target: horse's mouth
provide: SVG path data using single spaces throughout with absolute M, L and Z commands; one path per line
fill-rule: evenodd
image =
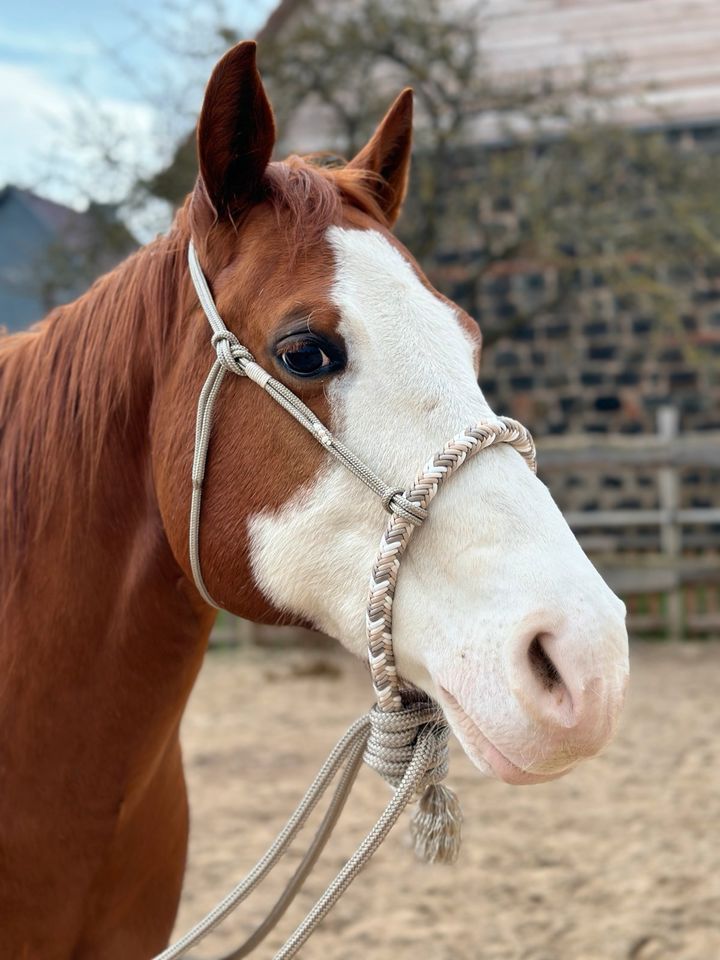
M 450 692 L 440 685 L 440 701 L 452 729 L 466 754 L 480 771 L 512 785 L 530 785 L 543 783 L 563 776 L 575 764 L 571 764 L 551 773 L 536 773 L 526 769 L 512 761 L 493 744 Z

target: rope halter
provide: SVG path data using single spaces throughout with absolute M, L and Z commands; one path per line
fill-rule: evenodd
M 448 771 L 449 726 L 439 705 L 419 692 L 402 687 L 395 664 L 392 640 L 392 609 L 400 561 L 415 530 L 427 519 L 429 506 L 443 482 L 468 459 L 488 447 L 503 443 L 514 447 L 535 471 L 535 447 L 529 431 L 517 421 L 504 417 L 475 424 L 448 442 L 440 453 L 430 459 L 407 491 L 388 484 L 341 442 L 299 397 L 263 369 L 221 319 L 191 241 L 188 250 L 189 271 L 198 297 L 210 325 L 216 358 L 202 389 L 197 409 L 188 552 L 195 584 L 206 602 L 220 609 L 203 581 L 199 550 L 199 534 L 203 486 L 216 397 L 226 373 L 248 377 L 270 395 L 332 455 L 374 493 L 390 516 L 371 572 L 366 620 L 369 663 L 377 702 L 366 716 L 357 721 L 338 743 L 281 834 L 249 875 L 190 932 L 154 960 L 173 960 L 181 956 L 221 922 L 248 895 L 280 859 L 339 769 L 343 771 L 328 810 L 308 853 L 265 922 L 227 960 L 245 957 L 281 918 L 326 843 L 363 759 L 393 787 L 395 792 L 379 820 L 275 958 L 287 960 L 297 952 L 377 848 L 409 802 L 420 797 L 411 828 L 416 853 L 423 860 L 453 862 L 459 851 L 461 815 L 456 796 L 442 783 Z

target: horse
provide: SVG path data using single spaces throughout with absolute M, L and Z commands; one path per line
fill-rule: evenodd
M 402 91 L 359 154 L 341 167 L 294 156 L 274 162 L 275 123 L 250 41 L 231 48 L 211 73 L 197 127 L 199 178 L 169 229 L 34 328 L 0 340 L 0 428 L 2 440 L 0 715 L 0 954 L 10 960 L 144 960 L 164 948 L 174 924 L 186 860 L 189 817 L 178 728 L 217 613 L 199 594 L 190 569 L 188 534 L 196 403 L 212 357 L 206 323 L 188 273 L 187 254 L 192 241 L 222 317 L 241 343 L 366 462 L 402 489 L 426 458 L 469 422 L 494 418 L 478 383 L 481 337 L 476 322 L 436 290 L 392 232 L 406 193 L 411 151 L 412 91 Z M 546 488 L 512 448 L 487 450 L 452 479 L 412 545 L 394 601 L 396 663 L 402 678 L 440 702 L 461 745 L 481 773 L 514 784 L 540 783 L 563 774 L 607 744 L 616 727 L 629 671 L 624 608 L 586 558 Z M 258 623 L 311 625 L 362 657 L 367 577 L 386 516 L 377 498 L 322 450 L 292 418 L 246 378 L 230 377 L 218 396 L 205 484 L 199 545 L 206 588 L 220 607 Z

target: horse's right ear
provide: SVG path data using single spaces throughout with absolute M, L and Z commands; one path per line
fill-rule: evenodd
M 256 44 L 251 40 L 238 44 L 226 53 L 216 66 L 207 85 L 197 130 L 197 145 L 200 176 L 196 191 L 209 201 L 218 218 L 231 217 L 251 204 L 257 195 L 259 185 L 270 159 L 275 141 L 275 125 L 272 110 L 256 66 Z

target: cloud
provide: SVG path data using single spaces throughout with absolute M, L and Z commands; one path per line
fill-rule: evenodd
M 156 168 L 161 159 L 153 148 L 157 119 L 155 111 L 150 105 L 135 101 L 109 97 L 97 97 L 93 107 L 77 92 L 66 85 L 53 82 L 32 66 L 0 62 L 0 112 L 6 132 L 0 157 L 0 183 L 11 182 L 32 187 L 39 185 L 46 194 L 64 202 L 82 206 L 89 196 L 101 200 L 113 200 L 130 184 L 122 182 L 124 172 L 146 173 Z M 98 156 L 104 135 L 112 136 L 112 148 L 118 161 L 115 180 L 104 182 Z
M 0 23 L 0 58 L 16 61 L 50 58 L 55 59 L 60 55 L 74 56 L 94 56 L 97 52 L 97 44 L 88 37 L 69 36 L 65 33 L 40 33 L 10 28 Z

